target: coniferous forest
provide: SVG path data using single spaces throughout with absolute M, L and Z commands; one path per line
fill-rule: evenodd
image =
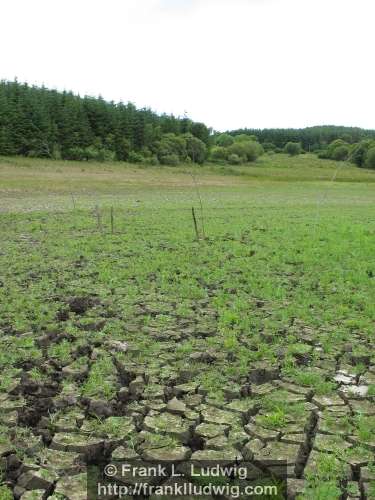
M 166 115 L 160 116 L 148 109 L 138 109 L 132 104 L 106 102 L 102 98 L 80 97 L 70 92 L 60 92 L 43 88 L 33 87 L 15 82 L 1 81 L 0 86 L 0 154 L 58 158 L 77 160 L 99 159 L 136 161 L 143 159 L 153 162 L 173 163 L 177 160 L 175 151 L 200 163 L 204 158 L 210 135 L 209 129 L 203 123 L 195 123 L 185 117 L 181 119 Z

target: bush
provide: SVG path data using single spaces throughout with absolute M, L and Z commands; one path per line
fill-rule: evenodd
M 105 148 L 102 148 L 98 149 L 92 146 L 88 147 L 90 148 L 86 148 L 87 159 L 90 160 L 94 160 L 102 162 L 109 161 L 114 161 L 116 157 L 116 156 L 115 152 Z
M 173 158 L 177 157 L 177 162 L 186 160 L 188 156 L 186 148 L 187 146 L 186 141 L 186 137 L 177 136 L 173 133 L 169 133 L 163 135 L 160 141 L 158 141 L 155 143 L 153 148 L 154 152 L 157 156 L 160 163 L 167 164 L 171 164 L 165 162 L 174 161 Z
M 67 150 L 65 156 L 64 154 L 64 159 L 81 161 L 86 160 L 86 161 L 93 160 L 101 162 L 108 161 L 113 161 L 117 158 L 115 152 L 110 150 L 103 147 L 99 148 L 93 145 L 84 148 L 78 147 L 74 147 Z
M 145 164 L 153 166 L 156 166 L 160 164 L 160 163 L 156 155 L 149 157 L 145 159 Z
M 285 146 L 283 151 L 291 156 L 295 156 L 301 154 L 302 148 L 300 143 L 292 142 L 288 142 Z
M 325 151 L 326 158 L 341 161 L 347 159 L 350 153 L 350 146 L 342 139 L 336 139 L 329 144 Z
M 160 163 L 164 165 L 173 166 L 175 166 L 179 164 L 179 158 L 177 154 L 168 154 L 170 155 L 165 155 L 160 157 Z
M 121 161 L 126 161 L 128 158 L 129 154 L 131 150 L 131 145 L 129 140 L 125 138 L 118 138 L 115 143 L 115 150 L 117 159 Z
M 342 145 L 340 146 L 335 148 L 333 151 L 331 156 L 333 160 L 342 161 L 346 160 L 348 158 L 350 150 L 348 145 Z
M 64 159 L 73 160 L 77 160 L 81 161 L 85 159 L 86 159 L 85 154 L 85 150 L 84 148 L 76 147 L 72 147 L 67 150 L 64 155 Z
M 238 143 L 239 142 L 245 142 L 252 141 L 257 142 L 258 140 L 256 136 L 254 135 L 240 134 L 235 136 L 234 137 L 234 142 Z
M 218 135 L 215 139 L 215 144 L 218 146 L 223 147 L 227 147 L 233 144 L 234 140 L 232 136 L 226 133 L 225 133 Z
M 366 155 L 365 164 L 366 168 L 375 169 L 375 145 L 368 150 Z
M 189 158 L 194 162 L 199 164 L 203 164 L 206 158 L 207 154 L 207 148 L 204 142 L 190 134 L 185 134 L 184 136 L 186 143 L 186 151 Z
M 328 148 L 328 151 L 332 152 L 337 148 L 348 144 L 343 140 L 341 139 L 337 139 L 333 141 L 329 144 Z
M 263 143 L 262 145 L 265 152 L 274 151 L 277 149 L 275 145 L 274 144 L 270 142 L 265 142 L 267 143 Z
M 228 159 L 229 163 L 233 165 L 237 165 L 241 163 L 242 161 L 241 157 L 234 153 L 230 154 L 229 153 Z
M 128 161 L 131 163 L 142 163 L 146 160 L 145 159 L 141 154 L 134 151 L 131 151 L 128 155 Z
M 0 500 L 13 500 L 14 497 L 12 492 L 9 488 L 4 485 L 0 484 Z
M 214 146 L 211 151 L 210 154 L 210 159 L 214 161 L 221 161 L 226 160 L 228 156 L 228 152 L 227 148 L 219 146 Z
M 327 150 L 320 150 L 322 151 L 318 151 L 317 154 L 319 159 L 329 159 L 330 157 L 330 156 Z
M 254 141 L 238 141 L 240 142 L 235 142 L 232 146 L 228 147 L 228 151 L 229 155 L 233 154 L 237 155 L 244 161 L 255 161 L 264 151 L 261 145 Z
M 364 166 L 366 159 L 368 150 L 372 147 L 372 142 L 368 140 L 363 140 L 354 146 L 350 155 L 349 160 L 353 163 L 360 167 Z

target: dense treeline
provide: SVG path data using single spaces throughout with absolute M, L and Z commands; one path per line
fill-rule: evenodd
M 238 164 L 255 161 L 263 153 L 277 153 L 284 152 L 293 155 L 311 151 L 317 153 L 322 158 L 351 161 L 361 167 L 375 168 L 375 130 L 366 130 L 352 127 L 320 126 L 301 129 L 246 129 L 214 134 L 205 124 L 171 115 L 159 115 L 149 109 L 138 109 L 132 104 L 108 102 L 99 97 L 81 97 L 70 92 L 61 92 L 14 82 L 0 81 L 0 155 L 17 155 L 77 160 L 125 160 L 136 163 L 176 165 L 180 162 L 190 162 L 203 163 L 206 159 L 223 163 Z
M 200 163 L 205 160 L 210 139 L 210 131 L 204 124 L 194 122 L 187 118 L 178 118 L 168 115 L 159 115 L 148 109 L 137 109 L 133 104 L 107 102 L 101 98 L 81 97 L 69 92 L 61 92 L 14 82 L 0 81 L 0 155 L 18 155 L 82 160 L 95 159 L 101 160 L 112 159 L 140 162 L 175 164 L 181 161 L 194 161 Z
M 330 144 L 318 153 L 319 158 L 328 159 L 332 159 L 338 161 L 344 161 L 348 160 L 358 166 L 368 168 L 375 169 L 375 140 L 369 139 L 365 139 L 353 144 L 348 143 L 341 139 L 337 139 Z
M 360 167 L 375 169 L 375 130 L 368 130 L 351 127 L 325 126 L 317 126 L 303 129 L 243 129 L 220 134 L 215 134 L 214 139 L 215 146 L 211 149 L 211 159 L 216 160 L 225 159 L 230 162 L 231 158 L 230 154 L 231 150 L 238 142 L 247 141 L 259 141 L 260 149 L 254 159 L 263 152 L 274 153 L 284 152 L 292 156 L 307 152 L 314 152 L 318 154 L 319 158 L 340 161 L 349 161 Z M 243 161 L 247 158 L 242 155 L 238 163 Z M 252 161 L 248 157 L 247 161 Z
M 251 136 L 244 134 L 237 135 L 233 137 L 230 134 L 225 133 L 216 135 L 213 140 L 214 144 L 210 151 L 210 157 L 211 161 L 229 163 L 234 165 L 249 162 L 255 161 L 258 157 L 264 153 L 264 149 L 255 136 Z
M 375 138 L 375 130 L 367 130 L 354 127 L 332 126 L 316 126 L 300 129 L 241 129 L 229 132 L 228 133 L 233 136 L 241 135 L 245 134 L 251 136 L 256 136 L 261 144 L 271 145 L 275 148 L 283 149 L 288 142 L 300 143 L 305 151 L 315 151 L 323 149 L 335 140 L 340 139 L 350 144 L 357 143 L 364 139 L 368 139 Z

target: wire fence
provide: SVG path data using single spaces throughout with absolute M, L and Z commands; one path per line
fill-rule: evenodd
M 180 222 L 193 221 L 192 214 L 193 208 L 197 219 L 203 222 L 240 220 L 245 217 L 253 223 L 265 221 L 273 217 L 270 213 L 277 214 L 279 220 L 290 220 L 313 221 L 318 227 L 321 214 L 315 210 L 306 208 L 295 210 L 277 205 L 264 207 L 258 205 L 248 206 L 205 207 L 202 212 L 196 207 L 154 208 L 126 208 L 113 206 L 105 207 L 98 205 L 90 209 L 82 209 L 59 211 L 54 211 L 47 214 L 43 212 L 34 212 L 19 214 L 7 213 L 0 218 L 0 228 L 15 233 L 22 226 L 28 225 L 30 233 L 36 229 L 33 225 L 38 224 L 44 230 L 48 230 L 48 226 L 59 233 L 66 233 L 73 229 L 85 231 L 99 230 L 99 232 L 108 232 L 117 233 L 121 230 L 126 231 L 130 223 L 134 224 L 137 219 L 143 222 L 148 221 L 152 224 L 156 218 L 161 224 L 164 218 L 168 221 L 174 219 Z M 348 221 L 360 217 L 363 223 L 363 206 L 340 207 L 340 215 L 348 217 Z M 336 212 L 336 207 L 329 206 L 326 213 Z M 63 225 L 70 227 L 64 230 Z M 369 214 L 369 222 L 373 221 Z M 22 227 L 22 231 L 26 231 L 26 227 Z M 61 222 L 60 227 L 54 227 Z
M 180 199 L 178 192 L 168 196 L 163 194 L 156 205 L 152 205 L 152 199 L 137 199 L 136 193 L 127 200 L 116 197 L 87 197 L 83 199 L 74 190 L 64 195 L 64 208 L 34 205 L 29 210 L 14 213 L 11 209 L 3 211 L 0 217 L 0 234 L 3 241 L 16 238 L 60 236 L 73 237 L 81 237 L 98 234 L 102 235 L 125 236 L 131 231 L 134 236 L 137 232 L 143 232 L 142 238 L 156 236 L 168 238 L 176 227 L 180 229 L 184 226 L 185 236 L 182 240 L 191 240 L 192 236 L 201 240 L 224 237 L 225 233 L 239 231 L 249 224 L 252 231 L 273 230 L 288 224 L 296 225 L 300 222 L 313 227 L 317 244 L 320 232 L 332 224 L 332 216 L 342 218 L 350 225 L 359 222 L 367 224 L 368 228 L 373 228 L 375 219 L 375 203 L 373 212 L 368 214 L 368 221 L 363 218 L 363 203 L 368 209 L 368 199 L 357 201 L 346 206 L 342 197 L 335 200 L 329 197 L 331 187 L 337 180 L 344 163 L 334 171 L 330 180 L 322 189 L 317 197 L 311 196 L 305 199 L 301 195 L 297 200 L 280 197 L 277 201 L 263 199 L 258 195 L 256 200 L 250 199 L 248 204 L 236 203 L 226 197 L 220 205 L 220 192 L 216 193 L 215 198 L 206 199 L 200 188 L 198 181 L 195 177 L 187 200 L 185 191 Z M 181 206 L 167 206 L 177 201 Z M 327 217 L 322 217 L 323 206 Z M 162 205 L 164 196 L 166 204 Z

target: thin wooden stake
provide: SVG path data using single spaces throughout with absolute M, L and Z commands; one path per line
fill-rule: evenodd
M 101 232 L 102 230 L 101 216 L 100 211 L 98 205 L 96 205 L 95 208 L 95 212 L 97 220 L 97 226 L 99 231 Z
M 73 192 L 71 192 L 71 196 L 73 204 L 73 208 L 75 211 L 76 207 L 76 203 L 75 198 Z
M 193 180 L 200 205 L 201 218 L 202 236 L 205 241 L 206 237 L 205 234 L 204 219 L 203 206 L 202 199 L 200 193 L 199 187 L 194 174 L 192 173 L 194 172 L 190 172 L 190 174 Z M 193 160 L 194 162 L 194 157 Z
M 200 239 L 198 229 L 196 217 L 194 207 L 192 207 L 192 214 L 194 225 L 196 235 L 198 242 Z
M 111 233 L 113 236 L 114 232 L 114 210 L 112 205 L 110 210 L 111 226 Z

